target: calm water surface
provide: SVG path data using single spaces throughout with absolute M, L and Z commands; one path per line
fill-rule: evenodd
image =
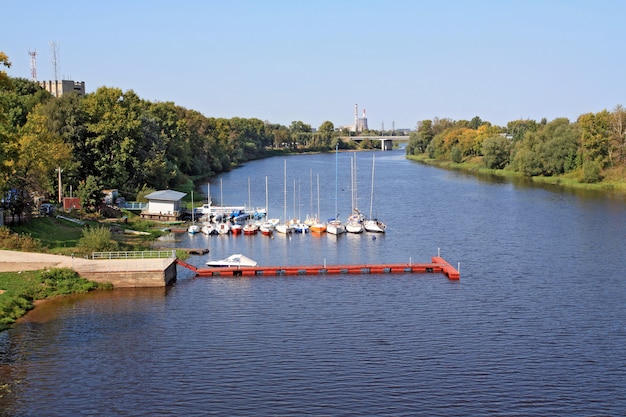
M 232 278 L 196 278 L 180 267 L 178 281 L 169 289 L 119 290 L 70 297 L 39 307 L 13 329 L 0 335 L 0 416 L 120 415 L 125 416 L 221 415 L 236 416 L 261 415 L 421 415 L 626 416 L 626 206 L 623 198 L 588 193 L 556 191 L 436 169 L 405 160 L 402 150 L 376 154 L 373 211 L 389 225 L 386 235 L 294 236 L 169 236 L 160 246 L 210 247 L 210 254 L 189 258 L 195 265 L 241 252 L 265 265 L 427 261 L 438 252 L 461 271 L 461 282 L 453 282 L 438 274 Z M 229 205 L 265 205 L 265 180 L 268 176 L 270 217 L 282 217 L 285 209 L 283 158 L 256 161 L 222 176 L 209 186 L 214 200 Z M 317 173 L 320 177 L 320 213 L 325 219 L 335 212 L 335 154 L 287 157 L 287 216 L 317 212 Z M 369 214 L 373 153 L 358 153 L 358 207 Z M 340 153 L 337 210 L 344 220 L 351 208 L 350 159 L 354 154 Z

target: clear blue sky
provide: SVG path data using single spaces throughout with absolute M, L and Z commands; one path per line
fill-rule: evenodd
M 30 78 L 29 50 L 37 50 L 37 80 L 54 80 L 50 40 L 58 45 L 59 78 L 85 81 L 88 93 L 102 86 L 133 90 L 142 98 L 152 101 L 169 101 L 212 117 L 253 117 L 288 126 L 295 119 L 316 128 L 326 119 L 338 126 L 353 123 L 354 103 L 367 110 L 369 128 L 411 128 L 420 120 L 435 118 L 470 119 L 475 116 L 501 126 L 512 120 L 566 117 L 573 121 L 581 114 L 626 105 L 626 1 L 531 0 L 521 1 L 320 0 L 196 1 L 104 1 L 34 0 L 3 2 L 0 8 L 0 50 L 7 54 L 13 65 L 7 72 L 14 77 Z

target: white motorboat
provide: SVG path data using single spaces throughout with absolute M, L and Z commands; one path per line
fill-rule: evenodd
M 257 262 L 241 254 L 234 254 L 224 259 L 220 260 L 207 261 L 206 265 L 210 267 L 250 267 L 257 266 Z

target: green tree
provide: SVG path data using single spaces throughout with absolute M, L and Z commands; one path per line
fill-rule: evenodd
M 603 169 L 610 162 L 609 155 L 609 144 L 611 117 L 608 111 L 604 110 L 595 114 L 589 113 L 579 116 L 577 123 L 581 132 L 581 144 L 583 157 L 584 161 L 597 161 Z
M 102 187 L 100 186 L 96 177 L 89 175 L 85 180 L 80 182 L 78 187 L 76 191 L 76 195 L 80 198 L 84 211 L 91 212 L 96 211 L 102 199 Z
M 566 162 L 578 149 L 580 138 L 578 126 L 569 123 L 569 119 L 559 118 L 540 126 L 538 130 L 533 132 L 527 132 L 521 142 L 516 145 L 512 165 L 515 170 L 529 176 L 543 175 L 547 176 L 565 173 Z
M 617 105 L 611 113 L 610 124 L 609 149 L 609 158 L 612 164 L 626 166 L 626 109 L 621 105 Z
M 505 137 L 499 135 L 497 136 L 492 136 L 484 140 L 482 146 L 483 162 L 486 167 L 492 169 L 502 169 L 507 166 L 510 160 L 510 155 L 512 147 L 511 141 Z
M 312 129 L 310 125 L 306 124 L 301 121 L 293 121 L 289 127 L 290 137 L 290 142 L 289 146 L 291 149 L 295 149 L 299 146 L 308 146 L 311 136 Z
M 319 126 L 318 131 L 320 140 L 319 147 L 330 148 L 333 136 L 335 135 L 335 131 L 334 124 L 329 121 L 325 121 Z
M 9 131 L 8 119 L 7 115 L 9 109 L 9 105 L 6 99 L 6 94 L 11 86 L 10 80 L 5 70 L 0 70 L 0 196 L 2 196 L 8 191 L 7 180 L 10 170 L 9 166 L 10 162 L 13 158 L 14 147 L 12 145 L 12 140 Z M 0 51 L 0 66 L 10 68 L 11 64 L 7 56 L 4 52 Z
M 406 149 L 407 154 L 411 155 L 412 154 L 414 155 L 426 152 L 427 148 L 434 136 L 433 127 L 433 122 L 430 120 L 424 120 L 418 123 L 416 132 L 411 132 L 409 136 L 409 142 Z

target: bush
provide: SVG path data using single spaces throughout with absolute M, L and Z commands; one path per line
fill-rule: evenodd
M 41 299 L 53 296 L 87 292 L 98 288 L 98 284 L 81 278 L 76 272 L 69 268 L 54 268 L 40 272 L 38 277 L 42 285 L 40 291 L 32 295 L 36 299 Z
M 601 167 L 599 162 L 595 161 L 588 161 L 583 163 L 582 168 L 583 175 L 582 176 L 581 182 L 586 183 L 595 183 L 600 182 L 602 178 L 601 175 Z
M 13 233 L 6 227 L 0 227 L 0 249 L 11 250 L 32 251 L 34 252 L 43 250 L 41 242 L 37 239 L 32 238 L 31 234 L 21 234 Z
M 462 161 L 462 154 L 459 148 L 455 146 L 453 146 L 450 153 L 450 157 L 453 162 L 457 163 L 461 163 Z
M 80 252 L 87 254 L 93 252 L 97 252 L 114 251 L 118 249 L 118 243 L 112 240 L 112 235 L 109 229 L 105 227 L 97 227 L 95 228 L 87 228 L 83 230 L 83 236 L 78 243 L 78 248 Z

